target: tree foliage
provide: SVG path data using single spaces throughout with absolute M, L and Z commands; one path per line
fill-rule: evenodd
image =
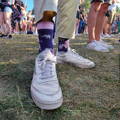
M 84 5 L 85 8 L 88 9 L 90 8 L 90 0 L 85 0 Z
M 86 9 L 84 10 L 87 12 L 88 12 L 90 7 L 90 0 L 84 0 L 84 1 L 81 6 Z

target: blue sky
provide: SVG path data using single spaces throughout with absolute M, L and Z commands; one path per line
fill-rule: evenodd
M 22 0 L 27 6 L 27 11 L 28 11 L 33 9 L 33 0 Z

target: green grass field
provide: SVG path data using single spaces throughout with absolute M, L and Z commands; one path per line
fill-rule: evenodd
M 70 64 L 57 64 L 57 70 L 58 76 L 62 89 L 64 97 L 64 102 L 61 108 L 54 111 L 43 111 L 36 107 L 31 98 L 30 93 L 30 88 L 34 67 L 35 58 L 38 53 L 38 48 L 37 37 L 35 36 L 20 35 L 16 35 L 10 40 L 4 39 L 0 39 L 0 120 L 120 120 L 120 60 L 120 50 L 119 48 L 120 44 L 117 42 L 120 36 L 116 35 L 114 38 L 106 39 L 109 43 L 114 45 L 115 50 L 108 53 L 103 53 L 87 50 L 85 47 L 87 43 L 87 38 L 85 34 L 80 37 L 76 37 L 76 39 L 71 41 L 71 47 L 77 50 L 78 53 L 83 56 L 90 59 L 96 63 L 96 67 L 92 69 L 81 69 L 74 66 Z

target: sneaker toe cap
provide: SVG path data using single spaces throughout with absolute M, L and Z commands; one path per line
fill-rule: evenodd
M 95 67 L 95 63 L 89 60 L 87 61 L 83 62 L 85 63 L 80 63 L 79 66 L 81 68 L 91 68 Z

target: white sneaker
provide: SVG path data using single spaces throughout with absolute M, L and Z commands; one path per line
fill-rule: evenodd
M 115 48 L 113 46 L 106 43 L 105 41 L 101 40 L 100 41 L 96 41 L 98 42 L 105 47 L 107 47 L 107 48 L 112 50 L 113 49 Z
M 104 34 L 104 36 L 103 34 L 104 38 L 110 38 L 112 36 L 108 34 Z
M 95 67 L 95 64 L 91 61 L 87 59 L 84 58 L 77 53 L 76 54 L 75 50 L 73 50 L 69 49 L 68 52 L 58 52 L 57 55 L 57 62 L 59 63 L 66 62 L 71 63 L 78 67 L 83 68 L 90 68 Z
M 35 64 L 35 69 L 31 86 L 31 95 L 33 99 L 33 100 L 37 106 L 41 108 L 41 109 L 50 110 L 56 109 L 62 105 L 63 99 L 61 88 L 60 89 L 59 83 L 57 78 L 56 69 L 56 57 L 51 53 L 49 49 L 46 49 L 46 50 L 42 52 L 37 56 Z
M 98 42 L 96 42 L 95 40 L 93 41 L 87 45 L 87 48 L 93 50 L 101 52 L 109 52 L 109 49 Z

